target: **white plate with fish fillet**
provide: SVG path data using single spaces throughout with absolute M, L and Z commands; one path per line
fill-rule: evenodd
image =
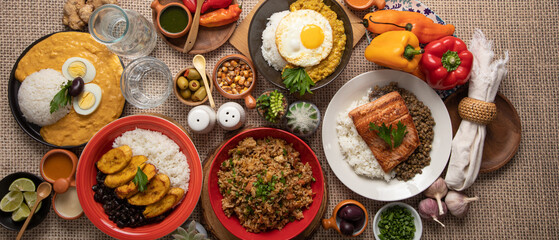
M 330 102 L 323 119 L 322 136 L 323 147 L 328 163 L 335 174 L 341 182 L 353 191 L 367 198 L 380 201 L 395 201 L 408 198 L 422 192 L 428 187 L 440 176 L 448 161 L 451 149 L 452 129 L 449 115 L 443 102 L 433 89 L 423 81 L 410 74 L 392 70 L 378 70 L 360 74 L 352 79 L 339 89 Z M 390 84 L 390 82 L 398 82 L 398 87 L 403 88 L 411 92 L 430 109 L 433 118 L 436 124 L 433 128 L 434 136 L 430 153 L 431 160 L 430 165 L 423 168 L 422 173 L 407 181 L 401 181 L 394 178 L 387 181 L 381 177 L 374 178 L 357 174 L 353 167 L 346 160 L 341 148 L 336 128 L 338 115 L 346 111 L 350 105 L 366 96 L 371 88 L 377 86 L 381 87 Z

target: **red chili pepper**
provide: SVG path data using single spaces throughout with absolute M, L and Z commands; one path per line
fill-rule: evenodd
M 203 4 L 202 3 L 201 13 L 205 13 L 207 10 L 212 9 L 216 9 L 225 8 L 232 4 L 232 0 L 205 0 Z M 184 5 L 188 8 L 191 13 L 195 13 L 197 4 L 197 0 L 182 0 Z
M 473 55 L 467 48 L 466 44 L 458 38 L 452 36 L 448 36 L 431 42 L 424 48 L 425 52 L 422 57 L 420 63 L 421 68 L 426 77 L 426 81 L 432 88 L 440 90 L 446 90 L 454 88 L 455 86 L 465 84 L 469 79 L 473 61 Z

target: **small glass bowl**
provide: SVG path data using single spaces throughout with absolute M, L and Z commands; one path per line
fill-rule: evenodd
M 136 59 L 127 66 L 122 74 L 120 83 L 122 94 L 128 102 L 137 107 L 143 109 L 155 108 L 165 102 L 172 91 L 173 83 L 173 77 L 167 65 L 158 59 L 149 56 Z

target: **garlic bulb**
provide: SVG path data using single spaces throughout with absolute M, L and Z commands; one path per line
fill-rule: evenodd
M 437 202 L 433 199 L 429 198 L 425 198 L 427 199 L 422 200 L 419 204 L 418 210 L 419 214 L 422 218 L 431 219 L 435 221 L 445 227 L 443 223 L 439 221 L 439 218 L 442 218 L 447 212 L 447 207 L 445 203 L 442 203 L 441 206 L 443 212 L 441 215 L 438 210 L 438 206 Z
M 442 204 L 442 200 L 441 199 L 447 194 L 448 190 L 446 183 L 443 179 L 439 177 L 428 189 L 424 191 L 424 195 L 430 198 L 435 198 L 437 201 L 438 206 L 439 214 L 443 214 Z
M 465 216 L 467 213 L 469 209 L 469 203 L 475 201 L 479 200 L 479 198 L 477 197 L 468 198 L 465 194 L 458 192 L 453 191 L 449 191 L 445 199 L 445 202 L 448 208 L 448 209 L 452 215 L 460 218 Z

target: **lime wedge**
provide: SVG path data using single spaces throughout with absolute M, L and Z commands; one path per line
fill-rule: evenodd
M 32 208 L 36 201 L 37 197 L 37 193 L 35 192 L 24 192 L 23 194 L 25 201 L 30 209 Z M 36 213 L 40 208 L 42 204 L 42 202 L 40 202 L 35 212 Z
M 0 210 L 4 211 L 5 212 L 12 212 L 17 210 L 23 202 L 23 195 L 21 192 L 17 191 L 12 191 L 10 192 L 4 196 L 0 202 Z
M 12 183 L 9 188 L 9 191 L 22 191 L 20 192 L 27 191 L 34 191 L 36 190 L 35 185 L 32 180 L 31 180 L 27 178 L 20 178 L 12 182 Z
M 30 210 L 28 206 L 27 205 L 22 203 L 18 209 L 14 212 L 12 214 L 12 220 L 17 222 L 25 220 L 29 215 L 30 214 Z

